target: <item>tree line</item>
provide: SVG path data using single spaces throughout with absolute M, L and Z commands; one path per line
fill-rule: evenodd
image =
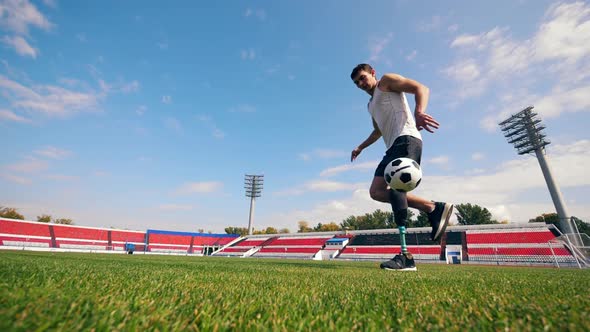
M 51 215 L 43 214 L 41 216 L 37 216 L 36 222 L 60 224 L 73 225 L 73 220 L 68 218 L 53 218 Z M 25 217 L 21 214 L 15 208 L 7 207 L 0 206 L 0 217 L 7 218 L 22 220 L 25 220 Z

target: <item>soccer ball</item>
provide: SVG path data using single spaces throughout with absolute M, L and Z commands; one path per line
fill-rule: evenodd
M 421 183 L 422 173 L 420 165 L 415 161 L 409 158 L 397 158 L 391 162 L 386 166 L 384 176 L 385 180 L 390 187 L 391 188 L 403 192 L 408 192 L 413 190 Z

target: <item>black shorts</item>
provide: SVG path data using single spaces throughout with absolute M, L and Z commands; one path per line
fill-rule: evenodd
M 385 169 L 388 163 L 395 159 L 403 157 L 412 159 L 420 164 L 421 160 L 422 146 L 422 140 L 412 136 L 404 135 L 405 136 L 400 136 L 396 139 L 391 147 L 387 150 L 385 155 L 380 163 L 377 168 L 374 175 L 383 177 Z

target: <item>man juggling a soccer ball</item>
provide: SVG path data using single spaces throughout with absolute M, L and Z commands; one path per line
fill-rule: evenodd
M 393 73 L 384 74 L 378 81 L 374 68 L 367 64 L 359 64 L 352 70 L 351 79 L 358 88 L 368 93 L 371 97 L 368 104 L 368 110 L 372 117 L 373 131 L 362 143 L 351 152 L 351 162 L 355 160 L 365 148 L 369 146 L 382 137 L 386 146 L 386 151 L 382 160 L 376 169 L 370 189 L 371 198 L 378 201 L 391 204 L 394 217 L 400 233 L 401 253 L 392 259 L 381 264 L 382 269 L 402 271 L 416 271 L 415 263 L 413 257 L 407 248 L 405 239 L 408 216 L 408 207 L 415 208 L 428 214 L 428 218 L 432 228 L 431 238 L 434 242 L 439 240 L 446 228 L 453 209 L 453 204 L 441 202 L 435 202 L 401 191 L 388 188 L 388 184 L 384 176 L 386 167 L 394 160 L 400 158 L 408 158 L 420 165 L 422 149 L 421 129 L 432 133 L 439 127 L 439 123 L 431 116 L 426 113 L 429 95 L 429 89 L 418 82 Z M 415 98 L 415 109 L 413 115 L 410 109 L 405 94 L 413 94 Z

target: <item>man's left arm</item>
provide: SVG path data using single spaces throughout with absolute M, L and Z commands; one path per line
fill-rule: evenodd
M 388 91 L 393 92 L 401 92 L 410 93 L 415 96 L 415 113 L 414 111 L 417 129 L 420 130 L 424 129 L 432 133 L 434 129 L 438 129 L 439 124 L 433 117 L 426 113 L 429 97 L 429 89 L 424 85 L 416 81 L 397 74 L 385 74 L 382 78 L 380 84 L 384 84 L 384 88 Z

